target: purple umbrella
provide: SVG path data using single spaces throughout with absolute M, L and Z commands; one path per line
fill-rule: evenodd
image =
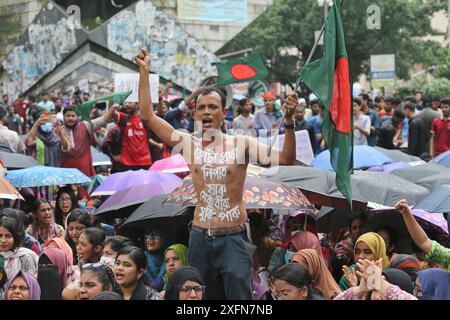
M 409 167 L 418 165 L 426 162 L 421 161 L 407 162 L 396 162 L 379 166 L 375 166 L 368 169 L 367 171 L 376 172 L 380 172 L 389 173 L 397 169 L 401 169 Z
M 102 214 L 109 211 L 116 211 L 128 207 L 142 204 L 144 202 L 155 196 L 166 194 L 172 192 L 178 185 L 172 183 L 168 184 L 156 184 L 150 185 L 146 184 L 138 185 L 118 191 L 107 199 L 96 211 L 95 214 Z
M 170 173 L 152 172 L 145 170 L 132 171 L 128 171 L 114 174 L 105 179 L 101 185 L 90 195 L 93 196 L 97 196 L 112 195 L 121 190 L 135 186 L 144 184 L 151 188 L 159 186 L 165 190 L 164 193 L 169 193 L 181 183 L 181 179 L 177 176 Z

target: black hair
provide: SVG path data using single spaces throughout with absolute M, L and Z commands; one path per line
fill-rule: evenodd
M 369 101 L 369 95 L 365 93 L 361 93 L 360 95 L 359 93 L 359 97 L 361 97 L 361 100 Z
M 367 220 L 367 215 L 366 215 L 363 213 L 360 213 L 350 216 L 348 224 L 350 230 L 351 228 L 352 222 L 358 219 L 364 222 L 364 224 Z
M 404 97 L 404 101 L 410 101 L 410 103 L 415 104 L 417 103 L 417 101 L 415 97 L 413 96 L 409 96 L 405 98 Z
M 440 96 L 436 94 L 432 94 L 431 97 L 431 101 L 439 101 L 439 102 L 441 101 L 441 97 Z
M 404 111 L 401 109 L 395 109 L 394 112 L 395 117 L 400 119 L 404 119 L 405 117 Z
M 123 236 L 118 235 L 114 235 L 116 236 L 109 237 L 105 240 L 104 245 L 104 246 L 109 245 L 113 251 L 118 252 L 120 252 L 123 248 L 133 246 L 133 242 L 129 239 Z
M 222 109 L 226 107 L 226 97 L 222 90 L 218 88 L 212 87 L 208 87 L 203 89 L 202 89 L 198 94 L 196 98 L 196 104 L 198 104 L 198 100 L 200 96 L 208 95 L 215 92 L 216 93 L 220 96 L 222 105 Z
M 394 98 L 390 96 L 388 97 L 387 97 L 384 99 L 386 103 L 391 103 L 391 105 L 394 99 Z
M 120 287 L 119 286 L 115 280 L 114 274 L 113 272 L 108 266 L 104 265 L 97 266 L 91 265 L 86 266 L 88 267 L 81 267 L 81 274 L 86 271 L 90 271 L 94 273 L 97 277 L 98 281 L 102 284 L 102 290 L 106 290 L 106 288 L 110 285 L 112 286 L 113 292 L 120 293 L 121 293 Z
M 450 97 L 443 97 L 445 98 L 441 98 L 441 104 L 450 105 Z
M 81 234 L 85 234 L 88 240 L 91 245 L 95 246 L 99 245 L 103 247 L 106 236 L 105 232 L 101 229 L 93 227 L 89 228 L 86 228 Z
M 278 268 L 274 273 L 272 277 L 273 281 L 277 280 L 281 280 L 300 289 L 307 287 L 308 291 L 307 300 L 319 300 L 324 299 L 320 291 L 312 286 L 313 279 L 306 269 L 301 264 L 295 263 L 289 263 Z
M 385 100 L 383 96 L 376 96 L 375 99 L 375 103 L 379 103 L 381 100 Z
M 70 186 L 66 186 L 59 189 L 57 195 L 56 200 L 55 217 L 55 221 L 57 224 L 64 225 L 64 220 L 62 212 L 59 205 L 59 200 L 63 193 L 67 193 L 71 199 L 72 205 L 69 212 L 72 212 L 73 210 L 78 208 L 78 200 L 75 194 Z
M 5 96 L 9 98 L 8 94 L 3 94 L 2 98 L 3 97 L 4 99 Z
M 396 97 L 394 97 L 391 102 L 392 104 L 397 105 L 398 105 L 402 102 L 400 98 Z
M 430 154 L 426 152 L 425 152 L 421 154 L 420 154 L 419 158 L 424 161 L 427 162 L 431 161 L 432 159 L 432 158 L 431 154 Z
M 37 213 L 41 205 L 42 204 L 46 204 L 44 203 L 50 204 L 50 203 L 47 199 L 43 198 L 39 198 L 41 199 L 35 199 L 35 200 L 32 205 L 32 211 L 33 213 Z
M 123 248 L 118 252 L 116 259 L 121 255 L 129 255 L 131 259 L 136 266 L 137 270 L 144 270 L 145 272 L 147 265 L 147 260 L 144 252 L 141 248 L 134 246 L 127 246 Z
M 390 242 L 392 246 L 393 245 L 396 246 L 398 238 L 397 232 L 392 228 L 388 226 L 383 226 L 376 227 L 374 231 L 377 233 L 380 231 L 385 231 L 388 233 Z M 385 248 L 388 250 L 389 250 L 389 248 Z
M 72 111 L 76 113 L 76 109 L 75 106 L 71 105 L 72 106 L 66 106 L 63 111 L 63 115 L 65 115 L 67 112 Z
M 41 96 L 49 95 L 49 93 L 47 92 L 43 92 L 42 91 Z
M 14 251 L 17 248 L 21 246 L 21 237 L 19 232 L 16 227 L 16 220 L 12 218 L 4 216 L 3 215 L 0 219 L 0 227 L 2 227 L 6 229 L 12 234 L 14 241 L 13 246 L 10 251 Z
M 412 103 L 408 103 L 404 105 L 404 109 L 407 110 L 412 111 L 410 112 L 415 112 L 415 105 L 412 104 Z
M 72 249 L 76 248 L 74 241 L 70 238 L 68 230 L 69 230 L 69 223 L 72 222 L 78 222 L 83 225 L 87 228 L 91 228 L 92 226 L 90 219 L 89 214 L 80 209 L 76 209 L 72 210 L 67 217 L 66 224 L 66 231 L 65 240 L 69 245 Z
M 361 102 L 362 104 L 361 99 L 355 97 L 354 99 L 353 97 L 353 102 L 357 103 L 360 107 L 361 106 Z

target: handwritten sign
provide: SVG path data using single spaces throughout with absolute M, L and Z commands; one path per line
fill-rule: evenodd
M 308 132 L 307 130 L 301 130 L 295 132 L 296 140 L 296 158 L 298 161 L 302 161 L 310 165 L 314 158 L 314 154 L 312 148 Z M 281 151 L 285 139 L 285 135 L 279 135 L 276 140 L 274 145 L 274 149 Z
M 121 92 L 132 91 L 132 94 L 124 102 L 138 102 L 139 73 L 117 73 L 115 76 L 114 86 L 115 84 L 115 92 Z M 159 99 L 158 91 L 159 87 L 159 75 L 155 74 L 149 74 L 151 94 L 152 103 L 158 103 Z

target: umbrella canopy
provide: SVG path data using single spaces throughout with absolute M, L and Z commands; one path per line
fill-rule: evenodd
M 308 199 L 302 194 L 300 190 L 276 182 L 270 181 L 261 177 L 246 176 L 245 187 L 243 197 L 244 205 L 249 208 L 296 209 L 311 209 L 313 208 Z M 191 179 L 184 179 L 183 184 L 172 192 L 167 198 L 166 204 L 175 204 L 189 206 L 196 206 L 197 202 L 196 193 Z
M 375 149 L 381 152 L 387 156 L 394 162 L 412 162 L 421 160 L 419 157 L 410 155 L 406 153 L 399 150 L 393 149 L 387 149 L 379 147 L 375 147 Z
M 372 172 L 382 172 L 389 173 L 393 171 L 393 170 L 406 168 L 417 165 L 424 164 L 425 162 L 421 160 L 417 161 L 411 162 L 396 162 L 379 166 L 375 166 L 368 169 L 367 171 Z
M 189 172 L 189 169 L 186 162 L 181 154 L 178 154 L 167 158 L 156 161 L 150 168 L 149 171 L 155 171 L 169 173 L 180 173 Z
M 416 205 L 415 209 L 421 209 L 426 211 L 435 213 L 436 212 L 443 213 L 445 212 L 450 213 L 450 185 L 443 185 L 440 186 Z
M 411 248 L 412 240 L 409 235 L 407 228 L 401 215 L 395 208 L 387 207 L 386 208 L 370 210 L 367 225 L 367 230 L 374 230 L 380 227 L 388 227 L 394 230 L 397 234 L 397 253 L 411 253 L 412 249 Z M 416 209 L 412 209 L 412 213 L 417 221 L 427 234 L 429 238 L 437 241 L 446 247 L 450 247 L 450 237 L 447 230 L 447 222 L 441 215 L 435 214 L 431 214 L 425 211 Z
M 348 204 L 346 199 L 342 193 L 337 188 L 335 182 L 335 173 L 319 168 L 306 167 L 300 166 L 280 166 L 270 168 L 259 174 L 261 176 L 268 180 L 282 183 L 291 187 L 299 188 L 306 196 L 311 203 L 321 205 L 338 208 L 347 208 Z M 365 208 L 367 203 L 357 189 L 353 189 L 353 194 L 352 205 L 356 208 Z
M 105 154 L 99 151 L 95 148 L 91 146 L 91 152 L 93 160 L 93 166 L 112 166 L 112 163 L 109 157 Z
M 93 190 L 95 190 L 98 186 L 102 184 L 103 182 L 107 177 L 102 175 L 98 174 L 91 178 L 91 185 L 89 189 L 89 193 Z
M 420 186 L 389 173 L 384 173 L 361 171 L 355 171 L 351 178 L 352 184 L 352 190 L 357 190 L 361 193 L 365 200 L 386 206 L 392 206 L 400 200 L 405 198 L 410 203 L 414 205 L 427 196 L 429 192 L 426 188 Z
M 435 163 L 430 162 L 428 163 L 408 168 L 393 170 L 392 174 L 426 188 L 430 191 L 432 191 L 441 185 L 446 184 L 450 184 L 450 170 L 445 167 Z
M 167 193 L 171 191 L 181 183 L 181 179 L 174 174 L 157 172 L 152 172 L 140 169 L 142 170 L 134 171 L 130 170 L 125 172 L 115 173 L 108 177 L 103 182 L 91 195 L 92 196 L 112 195 L 118 191 L 138 185 L 146 184 L 147 185 L 160 185 L 165 191 Z
M 449 168 L 450 168 L 450 150 L 441 154 L 433 159 L 432 158 L 432 162 L 433 162 L 446 167 Z
M 18 200 L 16 199 L 24 200 L 23 198 L 15 187 L 7 180 L 2 176 L 0 176 L 0 199 Z
M 353 215 L 352 211 L 348 208 L 335 208 L 324 206 L 322 206 L 318 214 L 315 218 L 317 229 L 318 232 L 323 233 L 329 233 L 336 232 L 343 228 L 347 228 L 348 226 L 349 218 Z
M 141 204 L 149 199 L 159 195 L 167 194 L 175 189 L 176 185 L 172 185 L 168 188 L 160 184 L 154 184 L 150 185 L 146 184 L 141 184 L 143 185 L 138 185 L 118 191 L 107 199 L 96 211 L 96 214 L 103 214 L 110 211 L 117 211 L 123 208 L 127 207 Z
M 65 168 L 41 166 L 36 166 L 30 168 L 12 171 L 9 172 L 6 178 L 13 185 L 17 188 L 57 185 L 78 184 L 90 183 L 92 180 L 76 168 Z
M 123 228 L 127 227 L 131 227 L 144 228 L 148 226 L 157 219 L 171 219 L 177 217 L 184 217 L 187 219 L 189 219 L 193 210 L 188 207 L 184 206 L 177 205 L 163 204 L 168 195 L 160 195 L 152 198 L 148 200 L 138 208 L 136 209 L 122 226 Z
M 40 165 L 38 161 L 37 161 L 33 158 L 32 157 L 21 154 L 16 153 L 0 152 L 0 159 L 4 164 L 7 169 L 19 169 L 28 168 Z
M 393 161 L 389 157 L 384 154 L 373 147 L 367 146 L 358 145 L 354 147 L 354 160 L 353 169 L 362 169 L 369 168 L 375 166 L 381 166 L 387 163 L 391 163 Z M 318 154 L 311 164 L 314 167 L 322 168 L 329 171 L 334 171 L 330 163 L 330 153 L 328 149 Z

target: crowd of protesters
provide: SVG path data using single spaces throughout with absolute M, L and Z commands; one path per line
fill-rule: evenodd
M 208 280 L 202 278 L 198 270 L 188 265 L 188 250 L 186 238 L 175 226 L 148 228 L 142 235 L 121 235 L 120 229 L 102 222 L 88 210 L 99 206 L 105 198 L 90 196 L 82 187 L 73 185 L 51 190 L 44 188 L 29 190 L 18 209 L 15 203 L 5 200 L 0 215 L 0 300 L 88 300 L 199 300 L 208 299 Z M 387 226 L 373 230 L 367 229 L 365 213 L 352 216 L 347 228 L 328 234 L 317 234 L 315 222 L 306 212 L 300 211 L 284 216 L 274 215 L 272 210 L 248 210 L 251 236 L 253 299 L 258 300 L 355 300 L 378 299 L 391 300 L 450 299 L 450 250 L 429 239 L 412 215 L 405 201 L 400 201 L 396 206 L 404 219 L 415 245 L 411 254 L 396 254 L 396 231 Z M 79 120 L 76 107 L 91 99 L 88 93 L 68 96 L 63 93 L 42 93 L 40 99 L 20 95 L 13 102 L 4 94 L 0 116 L 0 147 L 2 151 L 28 154 L 45 166 L 77 168 L 88 176 L 149 168 L 156 161 L 170 156 L 170 148 L 140 121 L 138 104 L 126 102 L 123 106 L 98 104 L 91 111 L 91 121 Z M 354 144 L 399 149 L 424 159 L 436 156 L 450 149 L 450 98 L 441 98 L 435 95 L 424 96 L 419 91 L 415 97 L 398 98 L 377 96 L 372 99 L 365 93 L 353 99 L 354 125 Z M 283 132 L 281 107 L 286 99 L 284 94 L 278 97 L 271 92 L 265 92 L 261 102 L 246 98 L 236 101 L 228 108 L 223 129 L 233 133 L 259 137 L 273 130 Z M 156 115 L 163 118 L 176 129 L 191 133 L 195 132 L 195 98 L 200 88 L 184 99 L 166 100 L 169 94 L 160 88 L 160 99 L 155 107 Z M 295 114 L 295 130 L 307 130 L 314 155 L 328 148 L 321 135 L 323 105 L 313 96 L 306 96 L 299 101 L 299 107 Z M 93 168 L 91 145 L 108 155 L 112 163 L 110 170 L 103 167 Z M 380 285 L 374 289 L 369 280 L 374 269 L 380 271 Z

